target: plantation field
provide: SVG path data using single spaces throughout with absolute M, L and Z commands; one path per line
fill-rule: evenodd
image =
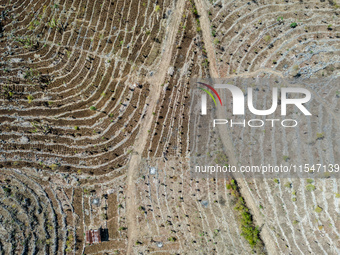
M 340 152 L 339 77 L 340 73 L 339 22 L 340 7 L 335 1 L 313 0 L 255 0 L 251 1 L 179 0 L 138 1 L 134 0 L 0 0 L 0 254 L 246 254 L 340 254 L 340 183 L 337 172 L 330 174 L 311 174 L 306 178 L 271 176 L 267 178 L 256 178 L 251 175 L 231 175 L 226 178 L 215 176 L 194 176 L 189 172 L 192 156 L 202 156 L 206 160 L 232 165 L 288 164 L 339 164 Z M 269 109 L 272 99 L 265 94 L 274 86 L 284 87 L 282 80 L 290 80 L 295 87 L 304 85 L 311 93 L 313 100 L 305 106 L 313 113 L 311 118 L 290 107 L 287 115 L 300 121 L 301 125 L 292 131 L 268 125 L 259 129 L 225 128 L 220 132 L 207 133 L 212 126 L 199 126 L 201 122 L 191 114 L 192 107 L 201 99 L 192 96 L 193 81 L 211 78 L 232 80 L 248 96 L 245 86 L 236 82 L 247 78 L 256 90 L 255 107 Z M 102 229 L 102 243 L 86 244 L 86 230 Z M 261 78 L 275 81 L 263 88 L 256 84 Z M 192 145 L 201 140 L 202 148 Z M 258 118 L 248 113 L 247 118 Z M 230 99 L 225 105 L 232 107 Z M 226 100 L 229 95 L 220 93 Z M 204 147 L 213 144 L 217 147 Z

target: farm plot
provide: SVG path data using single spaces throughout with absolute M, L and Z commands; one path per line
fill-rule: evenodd
M 118 178 L 105 183 L 88 184 L 84 185 L 76 184 L 72 181 L 79 178 L 75 175 L 55 175 L 51 176 L 47 173 L 37 173 L 33 174 L 29 171 L 14 170 L 3 168 L 0 177 L 1 207 L 0 226 L 2 230 L 0 236 L 1 244 L 0 248 L 3 254 L 36 254 L 47 253 L 56 254 L 60 253 L 67 254 L 95 254 L 99 251 L 111 249 L 124 252 L 126 248 L 126 219 L 125 214 L 124 179 Z M 108 235 L 102 243 L 89 246 L 85 243 L 85 231 L 90 229 L 99 229 L 108 230 Z
M 142 165 L 142 169 L 137 180 L 137 223 L 136 229 L 139 233 L 138 239 L 134 240 L 134 253 L 143 252 L 154 254 L 192 253 L 203 254 L 246 254 L 251 252 L 251 246 L 243 239 L 239 238 L 240 234 L 238 227 L 239 222 L 235 210 L 230 209 L 237 203 L 227 188 L 227 180 L 215 179 L 194 179 L 190 177 L 187 163 L 176 158 L 172 158 L 167 161 L 161 159 L 144 161 Z
M 223 77 L 244 73 L 251 73 L 261 69 L 269 69 L 287 76 L 302 75 L 306 77 L 318 77 L 336 74 L 339 67 L 338 60 L 338 22 L 337 18 L 339 6 L 333 1 L 287 1 L 283 3 L 276 1 L 258 1 L 248 2 L 244 1 L 222 2 L 211 4 L 207 2 L 208 14 L 211 23 L 211 42 L 214 46 L 214 55 L 219 75 Z
M 19 167 L 26 165 L 38 168 L 42 165 L 52 170 L 71 173 L 81 171 L 85 174 L 96 175 L 104 174 L 124 167 L 133 149 L 133 144 L 144 116 L 150 91 L 147 79 L 155 72 L 166 35 L 165 26 L 175 6 L 170 2 L 160 2 L 156 5 L 147 2 L 119 1 L 64 1 L 56 3 L 52 2 L 33 1 L 26 3 L 18 1 L 0 5 L 2 13 L 0 51 L 1 57 L 1 140 L 10 141 L 2 144 L 2 161 L 10 162 L 20 160 Z
M 279 80 L 283 78 L 296 79 L 297 83 L 307 79 L 326 79 L 317 86 L 307 86 L 315 99 L 308 105 L 313 113 L 313 118 L 308 120 L 291 110 L 290 113 L 304 125 L 296 132 L 288 132 L 281 128 L 235 129 L 229 132 L 232 141 L 225 145 L 231 164 L 239 163 L 257 165 L 270 161 L 274 164 L 300 164 L 304 163 L 315 164 L 338 163 L 338 142 L 337 131 L 339 122 L 338 107 L 338 86 L 330 81 L 337 78 L 339 66 L 337 18 L 339 6 L 333 1 L 288 1 L 284 3 L 276 1 L 259 1 L 245 2 L 241 1 L 212 3 L 207 1 L 202 3 L 208 10 L 204 17 L 212 22 L 206 41 L 212 74 L 217 78 L 253 78 L 255 85 L 257 80 L 265 77 Z M 277 178 L 273 179 L 253 178 L 249 174 L 237 180 L 241 191 L 258 224 L 262 225 L 261 236 L 269 253 L 279 253 L 283 254 L 298 253 L 337 254 L 339 249 L 338 236 L 339 229 L 338 218 L 338 179 L 329 174 L 315 173 L 311 171 L 309 178 Z M 268 98 L 254 103 L 259 107 L 268 107 Z

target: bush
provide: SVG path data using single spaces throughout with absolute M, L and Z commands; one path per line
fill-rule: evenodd
M 27 97 L 28 101 L 28 103 L 31 103 L 33 100 L 34 99 L 32 95 L 28 95 Z
M 177 239 L 174 237 L 170 237 L 169 236 L 168 241 L 173 242 L 175 242 Z
M 290 158 L 289 156 L 285 155 L 283 156 L 283 160 L 287 162 Z
M 310 184 L 306 185 L 306 190 L 309 191 L 314 191 L 316 189 L 314 185 Z
M 292 183 L 288 182 L 283 185 L 287 188 L 291 188 L 291 184 Z
M 317 140 L 322 140 L 323 139 L 325 134 L 323 133 L 317 133 Z
M 58 165 L 56 164 L 52 164 L 48 167 L 52 170 L 55 171 L 58 167 Z
M 315 212 L 320 213 L 324 210 L 320 207 L 318 205 L 315 209 Z
M 227 189 L 231 189 L 235 191 L 237 190 L 237 185 L 234 179 L 233 179 L 229 182 L 231 183 L 226 185 Z
M 277 21 L 281 23 L 282 21 L 283 23 L 283 17 L 279 17 L 278 16 Z
M 270 35 L 266 35 L 265 37 L 264 35 L 264 40 L 267 42 L 269 42 L 271 38 L 271 36 Z
M 241 232 L 241 236 L 243 236 L 248 242 L 253 249 L 259 241 L 260 243 L 259 231 L 258 227 L 254 225 L 251 214 L 250 214 L 248 209 L 245 205 L 244 200 L 241 196 L 238 201 L 238 205 L 234 208 L 242 213 L 240 213 Z
M 95 111 L 96 109 L 96 107 L 95 106 L 91 106 L 90 109 L 90 110 Z
M 7 187 L 2 187 L 2 188 L 7 196 L 9 196 L 11 193 L 11 189 Z
M 290 27 L 293 28 L 297 27 L 297 23 L 295 22 L 294 22 L 290 24 Z

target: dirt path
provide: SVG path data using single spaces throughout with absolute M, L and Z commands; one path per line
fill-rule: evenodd
M 165 51 L 162 55 L 162 58 L 157 71 L 154 76 L 149 79 L 151 93 L 148 102 L 149 105 L 134 145 L 134 152 L 130 160 L 127 171 L 127 214 L 128 236 L 128 241 L 127 254 L 133 254 L 132 250 L 134 243 L 138 238 L 138 229 L 136 229 L 137 224 L 136 219 L 137 206 L 136 199 L 136 188 L 135 184 L 138 176 L 139 166 L 142 158 L 142 154 L 147 143 L 149 133 L 153 120 L 152 112 L 153 112 L 160 97 L 162 89 L 161 85 L 164 81 L 170 64 L 173 47 L 175 44 L 175 40 L 185 4 L 185 0 L 179 0 L 176 5 L 175 11 L 171 16 L 171 20 L 168 27 L 169 29 L 165 44 Z
M 267 226 L 264 221 L 259 211 L 258 207 L 254 201 L 249 191 L 246 187 L 244 179 L 238 178 L 237 181 L 240 188 L 240 191 L 246 202 L 247 206 L 251 209 L 252 213 L 257 225 L 263 226 L 261 233 L 261 237 L 266 247 L 268 254 L 277 254 L 274 240 L 272 238 Z M 211 24 L 210 23 L 207 12 L 207 8 L 203 0 L 195 0 L 197 10 L 200 16 L 200 22 L 202 30 L 205 47 L 207 51 L 208 57 L 210 64 L 210 73 L 213 79 L 219 77 L 215 56 L 214 48 L 212 44 L 212 41 L 210 29 Z M 219 131 L 221 136 L 227 139 L 222 139 L 223 145 L 227 152 L 229 159 L 231 165 L 237 165 L 235 154 L 232 143 L 230 134 L 229 129 L 221 128 Z M 217 116 L 226 116 L 222 109 L 217 110 Z M 254 73 L 248 73 L 242 76 L 251 76 L 256 73 L 264 70 L 259 70 Z M 282 75 L 275 72 L 276 75 Z M 266 70 L 270 72 L 273 70 Z M 239 77 L 243 75 L 238 75 Z

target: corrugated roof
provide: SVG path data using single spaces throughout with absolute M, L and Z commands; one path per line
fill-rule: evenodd
M 101 235 L 100 230 L 89 230 L 85 232 L 86 236 L 86 243 L 90 244 L 95 243 L 101 243 Z

